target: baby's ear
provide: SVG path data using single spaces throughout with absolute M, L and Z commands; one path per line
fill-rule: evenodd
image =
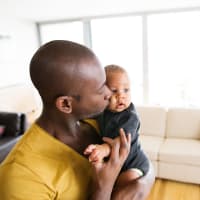
M 72 102 L 73 98 L 70 96 L 61 96 L 57 98 L 55 103 L 58 110 L 62 111 L 60 112 L 68 113 L 68 114 L 72 112 Z

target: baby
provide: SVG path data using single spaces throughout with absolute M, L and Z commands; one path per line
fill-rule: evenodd
M 97 118 L 100 130 L 101 137 L 109 137 L 115 139 L 119 139 L 119 131 L 121 127 L 125 132 L 131 134 L 131 149 L 127 159 L 122 167 L 122 171 L 130 170 L 132 171 L 129 179 L 136 179 L 146 174 L 149 168 L 149 161 L 148 159 L 142 150 L 140 144 L 138 140 L 138 131 L 140 126 L 140 122 L 134 106 L 131 102 L 130 81 L 127 72 L 122 67 L 115 65 L 109 65 L 105 67 L 107 85 L 112 92 L 109 105 L 105 111 L 99 116 Z M 85 155 L 89 155 L 89 160 L 92 162 L 102 161 L 110 155 L 110 146 L 107 144 L 98 145 L 96 144 L 90 144 L 86 149 L 84 153 Z M 123 172 L 118 179 L 124 179 L 123 174 Z

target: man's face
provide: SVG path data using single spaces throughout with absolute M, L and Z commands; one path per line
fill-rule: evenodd
M 78 116 L 81 119 L 93 117 L 99 114 L 104 111 L 108 104 L 111 93 L 107 86 L 106 85 L 106 80 L 105 73 L 103 68 L 95 65 L 94 67 L 90 67 L 87 71 L 83 72 L 86 73 L 84 81 L 79 84 L 82 84 L 81 90 L 79 91 L 80 97 L 80 101 L 76 101 L 76 102 L 73 106 L 73 110 Z
M 109 72 L 109 74 L 107 76 L 107 84 L 109 88 L 112 92 L 109 105 L 108 104 L 108 109 L 113 112 L 120 112 L 128 108 L 131 102 L 130 83 L 130 82 L 126 73 L 116 71 L 118 72 Z

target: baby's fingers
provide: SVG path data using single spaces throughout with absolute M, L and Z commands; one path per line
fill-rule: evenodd
M 85 155 L 91 154 L 96 147 L 96 145 L 92 144 L 90 145 L 85 149 L 84 154 Z

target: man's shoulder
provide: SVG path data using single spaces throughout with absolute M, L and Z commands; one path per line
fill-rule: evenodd
M 89 142 L 91 139 L 91 143 L 99 143 L 101 141 L 100 134 L 100 130 L 98 122 L 94 119 L 86 119 L 81 121 L 80 122 L 81 126 L 81 130 L 85 136 L 85 140 L 87 138 Z
M 97 119 L 86 119 L 81 121 L 80 121 L 82 128 L 83 128 L 87 131 L 89 132 L 93 132 L 95 135 L 95 131 L 97 133 L 99 133 L 99 129 L 100 131 L 99 126 L 99 125 L 97 121 Z

